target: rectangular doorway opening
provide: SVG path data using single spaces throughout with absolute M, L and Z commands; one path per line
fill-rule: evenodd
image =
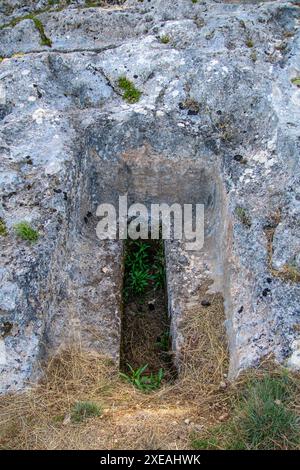
M 143 380 L 153 385 L 153 389 L 158 388 L 161 382 L 171 381 L 176 378 L 176 370 L 173 364 L 173 356 L 171 348 L 170 323 L 168 313 L 168 305 L 166 289 L 165 257 L 163 240 L 125 240 L 124 245 L 124 270 L 123 307 L 121 337 L 121 345 L 120 368 L 123 373 L 131 375 L 143 367 Z

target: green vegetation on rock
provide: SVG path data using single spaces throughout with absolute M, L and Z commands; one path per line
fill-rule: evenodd
M 28 222 L 24 221 L 22 221 L 14 226 L 15 231 L 18 237 L 22 239 L 22 240 L 29 241 L 33 243 L 37 241 L 39 237 L 39 233 L 34 229 L 32 228 Z
M 134 103 L 138 102 L 142 94 L 142 92 L 138 90 L 132 82 L 125 77 L 120 77 L 118 80 L 118 84 L 119 88 L 123 91 L 123 99 L 129 103 L 133 104 Z

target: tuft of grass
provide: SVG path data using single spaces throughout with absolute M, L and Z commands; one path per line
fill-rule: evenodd
M 196 4 L 198 1 L 199 0 L 191 0 L 193 4 Z
M 120 77 L 118 80 L 118 84 L 119 88 L 123 91 L 123 99 L 129 103 L 133 104 L 134 103 L 138 102 L 142 94 L 142 92 L 138 90 L 132 82 L 125 77 Z
M 34 229 L 32 228 L 28 222 L 24 221 L 22 221 L 15 225 L 14 228 L 17 235 L 19 237 L 23 240 L 32 242 L 33 243 L 37 241 L 39 237 L 39 233 Z
M 0 65 L 3 60 L 4 60 L 3 57 L 0 56 Z
M 170 41 L 170 36 L 168 35 L 164 35 L 160 36 L 160 42 L 163 44 L 168 44 Z
M 296 77 L 292 79 L 291 80 L 292 84 L 298 87 L 300 87 L 300 77 Z
M 237 216 L 241 223 L 248 227 L 251 227 L 252 221 L 251 223 L 251 219 L 246 210 L 246 209 L 243 208 L 239 206 L 237 208 L 236 206 L 235 212 L 236 216 Z
M 102 413 L 102 409 L 98 405 L 93 402 L 85 401 L 81 401 L 76 403 L 73 407 L 71 411 L 71 422 L 76 423 L 80 423 L 84 421 L 85 419 L 95 417 L 99 417 Z
M 274 377 L 269 371 L 260 377 L 248 378 L 234 401 L 231 417 L 225 422 L 207 431 L 201 436 L 193 436 L 191 444 L 194 449 L 255 450 L 268 450 L 291 449 L 297 448 L 300 443 L 299 417 L 292 407 L 294 400 L 296 388 L 292 379 L 284 372 Z
M 157 373 L 146 374 L 146 370 L 148 369 L 148 364 L 142 366 L 135 370 L 134 370 L 130 364 L 127 364 L 129 370 L 129 374 L 124 373 L 120 372 L 120 377 L 133 385 L 139 390 L 143 392 L 149 392 L 158 389 L 161 385 L 162 380 L 164 376 L 164 372 L 161 367 Z
M 0 236 L 4 237 L 8 235 L 8 234 L 5 222 L 0 218 Z
M 248 48 L 252 48 L 254 47 L 254 43 L 252 39 L 250 38 L 249 37 L 246 41 L 246 45 Z

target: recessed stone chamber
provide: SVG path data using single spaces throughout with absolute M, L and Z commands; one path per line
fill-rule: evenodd
M 122 240 L 99 240 L 96 235 L 97 218 L 96 213 L 99 204 L 110 203 L 118 209 L 119 196 L 127 195 L 128 204 L 141 203 L 150 209 L 151 204 L 203 204 L 205 213 L 204 247 L 195 251 L 186 251 L 186 240 L 165 240 L 166 294 L 174 363 L 180 370 L 181 351 L 185 341 L 181 326 L 191 311 L 195 314 L 195 307 L 199 306 L 201 316 L 201 302 L 205 304 L 205 292 L 224 295 L 224 261 L 227 230 L 223 189 L 216 163 L 208 164 L 205 160 L 206 155 L 181 153 L 181 148 L 165 148 L 160 152 L 146 139 L 140 144 L 130 147 L 124 143 L 127 134 L 125 129 L 119 130 L 114 142 L 119 146 L 113 150 L 109 144 L 114 136 L 103 135 L 103 129 L 93 125 L 87 132 L 84 150 L 81 156 L 80 176 L 78 182 L 76 203 L 73 210 L 76 214 L 76 223 L 70 235 L 70 253 L 67 296 L 57 305 L 52 306 L 53 314 L 47 330 L 48 349 L 52 352 L 71 343 L 80 343 L 83 347 L 110 355 L 116 361 L 120 361 L 121 333 L 121 321 L 123 309 L 122 292 L 123 278 L 124 248 Z M 139 132 L 133 128 L 132 132 Z

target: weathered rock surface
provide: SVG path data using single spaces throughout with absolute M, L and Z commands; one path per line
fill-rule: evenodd
M 113 2 L 106 7 L 87 7 L 82 0 L 60 8 L 45 1 L 5 0 L 0 7 L 0 108 L 1 220 L 6 224 L 7 236 L 1 236 L 0 299 L 0 392 L 19 389 L 39 375 L 40 359 L 74 340 L 118 359 L 120 324 L 122 269 L 122 246 L 118 243 L 101 243 L 95 236 L 95 211 L 98 204 L 135 186 L 134 173 L 129 170 L 141 165 L 145 183 L 168 164 L 177 176 L 173 194 L 180 194 L 188 183 L 193 160 L 205 178 L 192 186 L 193 199 L 199 194 L 199 203 L 205 203 L 212 221 L 208 223 L 208 241 L 204 248 L 203 277 L 215 281 L 210 289 L 224 296 L 231 357 L 231 375 L 256 363 L 271 352 L 277 360 L 300 368 L 299 250 L 300 178 L 300 87 L 300 63 L 299 2 L 261 2 L 164 0 Z M 141 99 L 135 104 L 126 103 L 117 84 L 118 78 L 125 75 L 142 91 Z M 38 243 L 31 244 L 16 237 L 13 226 L 21 220 L 28 220 L 40 233 Z M 40 31 L 28 14 L 35 12 L 52 47 L 45 45 Z M 160 197 L 159 184 L 152 194 Z M 193 292 L 193 282 L 187 281 L 188 288 Z M 160 41 L 163 36 L 170 40 L 166 43 Z

